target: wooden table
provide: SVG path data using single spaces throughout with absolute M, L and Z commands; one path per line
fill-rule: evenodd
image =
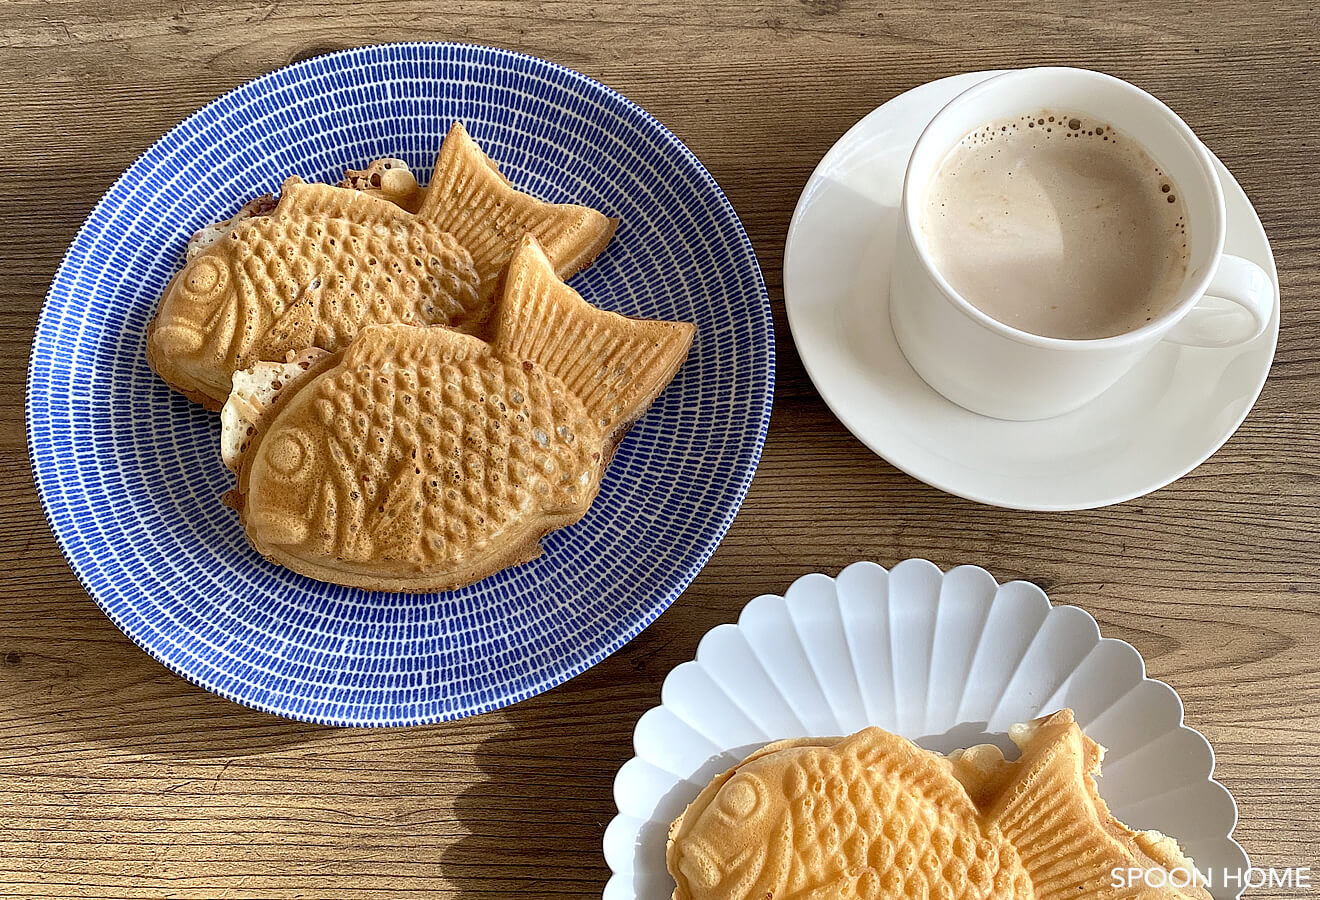
M 0 9 L 0 118 L 7 171 L 0 183 L 0 567 L 0 893 L 19 896 L 211 897 L 597 896 L 607 876 L 599 841 L 613 810 L 611 778 L 631 752 L 630 732 L 672 667 L 693 656 L 699 637 L 759 593 L 782 591 L 796 576 L 870 558 L 888 566 L 908 556 L 982 564 L 1000 578 L 1031 578 L 1058 600 L 1091 610 L 1107 635 L 1131 641 L 1187 702 L 1186 722 L 1208 735 L 1218 754 L 1217 774 L 1241 805 L 1238 835 L 1258 865 L 1320 866 L 1320 561 L 1320 447 L 1316 435 L 1320 387 L 1320 206 L 1320 36 L 1310 3 L 1207 0 L 1173 13 L 1157 0 L 1047 4 L 1008 0 L 995 13 L 965 10 L 968 4 L 821 0 L 751 3 L 586 0 L 353 3 L 12 0 Z M 218 699 L 169 673 L 119 633 L 81 589 L 57 550 L 35 498 L 25 455 L 22 398 L 27 351 L 44 291 L 77 226 L 118 173 L 169 126 L 216 95 L 267 70 L 332 48 L 410 39 L 466 40 L 510 47 L 565 63 L 620 90 L 662 119 L 708 166 L 744 219 L 768 280 L 780 343 L 776 410 L 762 465 L 741 514 L 709 565 L 672 609 L 620 653 L 564 686 L 508 710 L 449 725 L 390 731 L 335 730 L 283 721 Z M 1095 512 L 1030 515 L 977 506 L 919 484 L 872 455 L 832 417 L 804 375 L 784 320 L 780 274 L 784 236 L 797 195 L 818 158 L 859 117 L 903 90 L 953 72 L 1059 62 L 1100 68 L 1150 89 L 1180 112 L 1242 181 L 1273 241 L 1282 281 L 1284 327 L 1272 377 L 1243 428 L 1214 458 L 1177 484 L 1138 501 Z

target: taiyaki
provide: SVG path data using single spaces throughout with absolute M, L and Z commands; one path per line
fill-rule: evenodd
M 1200 884 L 1193 862 L 1184 856 L 1176 841 L 1158 832 L 1134 832 L 1115 818 L 1098 792 L 1093 775 L 1098 773 L 1104 750 L 1081 731 L 1068 709 L 1010 730 L 1010 736 L 1021 750 L 1019 760 L 1007 764 L 996 747 L 982 746 L 953 755 L 955 773 L 967 786 L 969 793 L 982 799 L 984 818 L 998 827 L 1015 846 L 1032 882 L 1036 900 L 1059 900 L 1082 897 L 1092 900 L 1210 900 L 1211 894 Z M 1172 878 L 1139 878 L 1115 887 L 1114 872 L 1159 870 L 1182 873 Z
M 321 580 L 373 589 L 422 592 L 455 588 L 539 555 L 542 535 L 582 518 L 597 493 L 602 473 L 624 433 L 679 370 L 696 332 L 691 324 L 633 319 L 594 308 L 560 280 L 534 237 L 526 236 L 507 270 L 489 343 L 445 327 L 369 325 L 346 349 L 314 361 L 303 373 L 297 360 L 280 372 L 292 379 L 272 400 L 267 394 L 250 436 L 242 409 L 229 418 L 242 432 L 224 437 L 225 445 L 242 447 L 232 504 L 238 508 L 252 546 L 272 561 Z M 259 393 L 268 380 L 251 381 Z
M 147 361 L 168 384 L 208 408 L 218 409 L 229 395 L 233 372 L 313 347 L 341 351 L 363 326 L 376 323 L 441 324 L 478 334 L 485 330 L 499 276 L 525 233 L 540 239 L 557 272 L 565 278 L 589 264 L 610 240 L 617 222 L 588 207 L 544 203 L 513 188 L 457 122 L 442 144 L 431 184 L 422 195 L 413 176 L 398 160 L 382 159 L 363 170 L 346 172 L 345 182 L 365 185 L 369 191 L 286 180 L 278 203 L 267 197 L 250 202 L 234 218 L 202 230 L 189 244 L 184 267 L 168 285 L 147 334 Z
M 479 279 L 468 251 L 443 228 L 378 197 L 292 178 L 285 182 L 279 202 L 269 214 L 247 216 L 223 229 L 193 255 L 168 286 L 147 335 L 147 360 L 168 384 L 210 408 L 218 409 L 230 393 L 232 373 L 263 360 L 283 360 L 289 352 L 315 347 L 331 351 L 343 349 L 362 327 L 375 323 L 447 324 L 475 328 L 487 318 L 490 303 L 479 298 Z
M 1029 900 L 1032 886 L 1012 844 L 994 825 L 984 822 L 946 760 L 880 728 L 869 728 L 844 739 L 787 741 L 767 746 L 730 771 L 716 778 L 670 827 L 667 864 L 677 884 L 673 900 L 807 900 L 914 898 Z
M 677 884 L 673 900 L 821 900 L 825 898 L 984 897 L 1044 900 L 1211 900 L 1175 840 L 1157 832 L 1134 832 L 1112 817 L 1091 776 L 1098 771 L 1103 749 L 1082 733 L 1069 709 L 1010 730 L 1022 753 L 1010 763 L 994 745 L 979 745 L 942 757 L 874 727 L 847 738 L 799 739 L 767 745 L 734 769 L 715 779 L 670 827 L 667 865 Z M 960 840 L 995 849 L 999 867 L 989 893 L 984 892 L 985 873 L 993 868 L 990 855 L 977 851 L 986 869 L 974 869 L 960 849 Z M 1177 877 L 1136 879 L 1115 888 L 1115 871 L 1183 870 Z M 909 873 L 907 881 L 877 879 L 868 873 L 881 868 Z M 1149 885 L 1186 883 L 1185 889 Z M 895 865 L 902 854 L 910 865 Z

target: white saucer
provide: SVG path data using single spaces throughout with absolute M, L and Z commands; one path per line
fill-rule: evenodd
M 1260 220 L 1234 177 L 1216 160 L 1229 214 L 1225 250 L 1260 264 L 1275 283 L 1275 308 L 1268 329 L 1255 340 L 1235 348 L 1207 350 L 1162 344 L 1108 392 L 1073 413 L 1039 422 L 1010 422 L 972 414 L 936 393 L 909 367 L 892 334 L 888 310 L 889 277 L 904 170 L 915 140 L 935 113 L 955 95 L 996 72 L 973 72 L 932 82 L 900 95 L 866 116 L 842 137 L 817 166 L 800 197 L 788 234 L 784 266 L 784 291 L 792 335 L 810 377 L 832 411 L 857 438 L 897 468 L 944 491 L 990 505 L 1031 510 L 1087 509 L 1125 501 L 1165 486 L 1196 467 L 1222 446 L 1242 422 L 1263 387 L 1279 336 L 1277 269 Z

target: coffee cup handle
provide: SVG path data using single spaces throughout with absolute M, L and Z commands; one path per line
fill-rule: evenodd
M 1205 294 L 1193 309 L 1165 336 L 1164 340 L 1187 346 L 1210 348 L 1232 347 L 1252 340 L 1264 332 L 1273 315 L 1275 291 L 1271 279 L 1261 267 L 1250 261 L 1233 255 L 1222 254 L 1215 274 Z

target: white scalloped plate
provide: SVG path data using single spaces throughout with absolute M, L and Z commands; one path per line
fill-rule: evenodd
M 913 558 L 888 571 L 872 563 L 855 563 L 833 578 L 815 573 L 797 579 L 784 596 L 762 595 L 745 606 L 737 625 L 720 625 L 703 637 L 695 660 L 676 667 L 664 681 L 661 704 L 640 717 L 634 736 L 636 756 L 622 767 L 613 786 L 619 813 L 606 830 L 603 850 L 613 873 L 604 891 L 605 900 L 665 900 L 675 887 L 665 868 L 666 828 L 709 780 L 767 742 L 791 737 L 843 735 L 874 723 L 941 752 L 986 741 L 1012 751 L 1008 726 L 1069 706 L 1086 733 L 1108 748 L 1099 789 L 1116 816 L 1135 829 L 1157 829 L 1176 837 L 1201 870 L 1245 872 L 1247 855 L 1231 837 L 1238 815 L 1229 791 L 1213 780 L 1214 754 L 1204 736 L 1182 725 L 1183 704 L 1169 685 L 1147 678 L 1141 655 L 1125 641 L 1101 638 L 1096 621 L 1080 607 L 1052 606 L 1043 591 L 1028 582 L 999 583 L 984 569 L 964 565 L 945 573 L 928 561 Z M 1240 895 L 1217 875 L 1210 890 L 1220 900 Z

